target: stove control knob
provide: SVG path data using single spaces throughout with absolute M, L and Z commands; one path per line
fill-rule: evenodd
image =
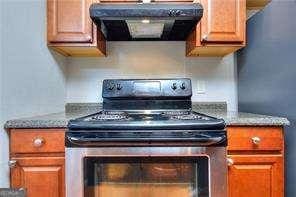
M 171 87 L 174 91 L 175 89 L 176 91 L 177 87 L 176 83 L 173 83 Z
M 115 84 L 111 83 L 109 85 L 108 83 L 108 87 L 107 85 L 108 90 L 113 90 L 115 86 Z
M 184 90 L 186 89 L 185 83 L 183 82 L 180 86 L 181 89 Z
M 121 90 L 122 89 L 122 85 L 120 84 L 116 84 L 116 86 L 117 90 Z

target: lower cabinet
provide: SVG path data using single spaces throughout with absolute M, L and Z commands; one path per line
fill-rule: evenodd
M 273 127 L 262 127 L 252 126 L 250 127 L 238 126 L 227 127 L 228 145 L 227 149 L 228 153 L 228 197 L 284 197 L 284 149 L 283 128 L 279 126 Z M 11 188 L 26 188 L 28 197 L 65 197 L 65 177 L 64 138 L 65 129 L 12 129 L 9 131 L 10 141 L 10 156 L 11 178 Z
M 228 163 L 229 167 L 228 174 L 228 197 L 284 197 L 284 145 L 283 128 L 278 126 L 259 127 L 236 126 L 238 127 L 227 127 L 228 143 Z
M 283 183 L 283 157 L 280 155 L 232 155 L 228 157 L 232 162 L 229 167 L 228 178 L 228 185 L 229 197 L 280 197 L 284 196 Z
M 10 159 L 11 171 L 11 188 L 26 188 L 28 197 L 61 197 L 65 196 L 65 170 L 64 166 L 65 162 L 64 157 L 16 157 Z

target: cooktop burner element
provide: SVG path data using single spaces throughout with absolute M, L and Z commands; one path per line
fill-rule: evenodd
M 128 118 L 128 114 L 126 112 L 114 111 L 103 111 L 101 112 L 100 112 L 91 116 L 86 117 L 84 120 L 87 121 L 106 121 L 123 120 L 127 120 Z
M 203 114 L 195 113 L 197 112 L 187 111 L 171 111 L 167 112 L 164 112 L 164 115 L 168 116 L 171 120 L 210 120 L 210 117 L 207 116 Z
M 212 117 L 207 116 L 203 114 L 198 113 L 191 111 L 149 111 L 149 113 L 148 113 L 144 111 L 136 111 L 138 112 L 133 111 L 129 112 L 125 111 L 101 111 L 101 112 L 84 117 L 83 117 L 79 120 L 86 121 L 139 121 L 148 121 L 148 120 L 152 121 L 173 120 L 211 120 Z
M 202 114 L 191 110 L 191 99 L 192 91 L 190 79 L 157 79 L 143 80 L 137 79 L 130 80 L 126 79 L 124 80 L 104 80 L 103 85 L 103 108 L 100 112 L 69 121 L 68 130 L 66 133 L 66 144 L 75 146 L 80 143 L 81 146 L 95 146 L 101 142 L 156 142 L 168 142 L 181 141 L 196 142 L 196 145 L 202 146 L 217 145 L 225 145 L 226 141 L 225 123 L 223 119 L 219 119 Z

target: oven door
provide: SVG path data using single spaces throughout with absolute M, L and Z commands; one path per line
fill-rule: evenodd
M 226 176 L 227 172 L 225 147 L 106 147 L 102 148 L 66 148 L 66 197 L 157 197 L 161 196 L 180 197 L 226 197 L 227 193 L 226 186 L 227 181 Z

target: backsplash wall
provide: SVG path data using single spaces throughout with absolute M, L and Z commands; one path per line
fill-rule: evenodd
M 185 42 L 109 42 L 107 46 L 108 48 L 108 57 L 104 58 L 68 58 L 66 75 L 66 88 L 67 96 L 66 100 L 68 103 L 75 102 L 98 102 L 102 101 L 101 96 L 101 90 L 102 80 L 108 78 L 158 78 L 181 77 L 187 77 L 191 78 L 193 87 L 193 101 L 226 101 L 228 105 L 228 110 L 237 111 L 236 65 L 236 61 L 234 53 L 223 58 L 217 57 L 199 57 L 185 58 Z M 198 81 L 205 81 L 205 94 L 197 94 L 197 85 Z

